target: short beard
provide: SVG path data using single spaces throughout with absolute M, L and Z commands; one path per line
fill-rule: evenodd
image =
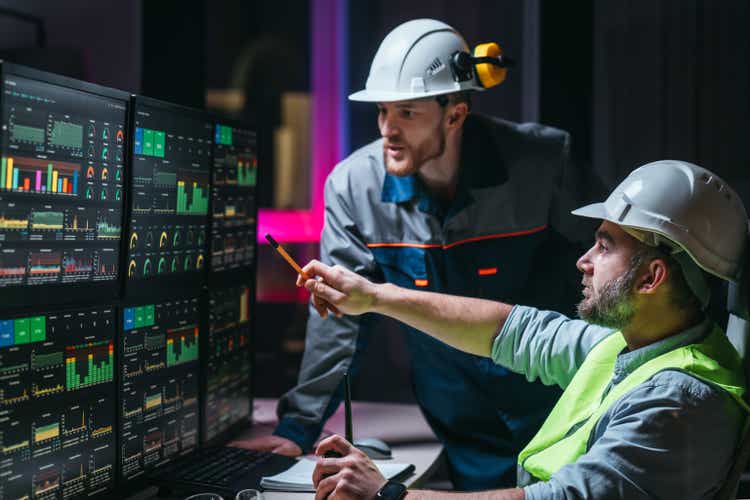
M 594 324 L 614 329 L 621 330 L 630 324 L 636 312 L 634 287 L 640 266 L 631 264 L 630 269 L 619 277 L 605 284 L 597 295 L 585 298 L 577 306 L 578 315 L 583 319 Z
M 431 153 L 425 153 L 424 149 L 434 145 L 434 141 L 428 144 L 411 151 L 413 162 L 409 168 L 400 171 L 390 168 L 389 169 L 386 152 L 383 152 L 383 161 L 388 174 L 400 177 L 416 174 L 424 164 L 432 160 L 439 158 L 444 154 L 446 147 L 446 135 L 442 128 L 441 121 L 437 126 L 434 133 L 437 140 L 436 150 Z

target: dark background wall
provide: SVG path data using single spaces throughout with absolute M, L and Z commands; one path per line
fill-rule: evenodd
M 35 50 L 34 45 L 34 36 L 29 24 L 16 21 L 0 14 L 0 52 L 14 49 L 13 56 L 20 62 L 104 85 L 135 92 L 140 91 L 141 79 L 141 17 L 140 2 L 107 0 L 96 1 L 86 0 L 73 0 L 61 2 L 38 0 L 1 0 L 0 9 L 11 9 L 36 16 L 44 22 L 47 34 L 47 44 L 44 50 Z
M 622 0 L 561 2 L 553 0 L 472 0 L 461 2 L 442 0 L 377 0 L 365 2 L 348 1 L 348 91 L 363 87 L 372 57 L 383 37 L 400 22 L 419 17 L 441 18 L 462 32 L 470 45 L 496 40 L 519 63 L 502 86 L 474 96 L 475 110 L 519 121 L 536 120 L 573 132 L 573 157 L 583 172 L 580 189 L 589 200 L 599 198 L 637 165 L 660 158 L 676 158 L 697 162 L 723 175 L 750 204 L 750 153 L 746 145 L 750 122 L 750 36 L 750 3 L 744 0 Z M 243 116 L 266 127 L 278 120 L 278 96 L 282 90 L 310 90 L 310 10 L 315 0 L 284 0 L 249 2 L 240 0 L 84 1 L 0 0 L 0 8 L 12 8 L 40 17 L 47 27 L 47 46 L 37 48 L 31 27 L 0 17 L 0 54 L 36 66 L 87 80 L 188 105 L 201 106 L 206 89 L 228 87 L 240 80 L 247 84 L 248 102 Z M 277 396 L 293 384 L 304 343 L 305 304 L 260 303 L 257 312 L 261 351 L 259 370 L 261 395 Z M 359 398 L 406 401 L 411 399 L 406 350 L 393 322 L 385 324 L 370 347 L 354 391 Z M 350 126 L 347 152 L 378 137 L 373 106 L 352 102 L 347 105 Z M 249 76 L 237 70 L 239 64 L 252 46 L 265 56 Z M 289 278 L 274 255 L 261 253 L 261 265 L 280 280 Z M 315 244 L 291 248 L 301 261 L 316 256 Z M 273 172 L 261 174 L 261 192 L 269 193 Z
M 740 190 L 747 205 L 750 200 L 748 187 L 750 156 L 746 138 L 750 125 L 750 41 L 747 30 L 750 19 L 750 2 L 735 0 L 718 2 L 691 0 L 634 1 L 623 2 L 596 2 L 593 19 L 594 49 L 593 159 L 596 169 L 608 185 L 617 182 L 635 165 L 658 158 L 673 158 L 693 161 L 717 172 Z

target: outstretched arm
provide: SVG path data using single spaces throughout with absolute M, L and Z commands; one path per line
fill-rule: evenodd
M 314 259 L 303 268 L 304 274 L 318 278 L 305 280 L 298 276 L 298 286 L 304 286 L 313 294 L 313 304 L 323 318 L 330 312 L 357 315 L 369 312 L 375 312 L 394 318 L 428 334 L 460 350 L 489 358 L 494 338 L 501 329 L 511 310 L 512 305 L 486 300 L 410 290 L 390 284 L 376 284 L 340 266 L 328 266 Z

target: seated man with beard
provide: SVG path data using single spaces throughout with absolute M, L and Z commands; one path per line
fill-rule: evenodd
M 570 319 L 558 313 L 478 299 L 407 290 L 388 284 L 375 284 L 343 268 L 311 262 L 302 271 L 315 279 L 297 281 L 313 293 L 313 302 L 320 315 L 375 312 L 391 316 L 463 351 L 492 358 L 496 363 L 548 384 L 557 384 L 565 391 L 538 433 L 520 453 L 518 461 L 518 488 L 471 494 L 409 491 L 397 483 L 387 483 L 367 457 L 337 435 L 322 442 L 315 451 L 319 456 L 333 449 L 344 457 L 319 459 L 313 478 L 319 499 L 339 500 L 353 498 L 496 498 L 505 499 L 593 498 L 713 498 L 727 476 L 749 409 L 743 399 L 745 384 L 738 355 L 721 329 L 704 314 L 710 297 L 705 272 L 726 280 L 737 281 L 746 238 L 746 211 L 737 194 L 712 172 L 686 162 L 658 161 L 634 170 L 604 202 L 577 209 L 573 214 L 603 220 L 595 234 L 595 244 L 576 263 L 583 276 L 583 299 L 577 308 L 582 319 Z

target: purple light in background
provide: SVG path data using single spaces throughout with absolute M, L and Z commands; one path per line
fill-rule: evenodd
M 341 137 L 341 122 L 347 123 L 341 115 L 347 111 L 343 105 L 347 71 L 345 50 L 348 40 L 345 32 L 347 0 L 310 0 L 312 50 L 311 54 L 312 110 L 312 135 L 311 210 L 280 211 L 267 209 L 259 209 L 257 241 L 262 244 L 267 244 L 264 235 L 270 232 L 278 242 L 318 242 L 324 219 L 324 183 L 328 174 L 343 155 Z

